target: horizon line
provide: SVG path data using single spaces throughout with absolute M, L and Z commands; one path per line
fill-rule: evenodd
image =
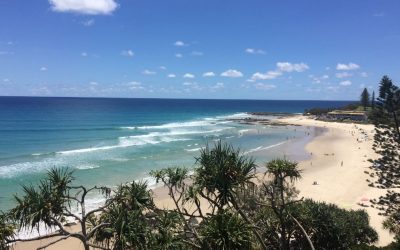
M 337 101 L 348 102 L 356 102 L 360 100 L 332 100 L 310 99 L 251 99 L 229 98 L 184 98 L 162 97 L 107 97 L 79 96 L 27 96 L 1 96 L 0 94 L 0 98 L 59 98 L 82 99 L 150 99 L 173 100 L 226 100 L 249 101 L 322 101 L 333 102 Z

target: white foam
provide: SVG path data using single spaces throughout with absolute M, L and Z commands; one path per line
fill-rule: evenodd
M 265 150 L 279 146 L 285 143 L 285 141 L 281 142 L 279 142 L 279 143 L 268 146 L 260 146 L 256 148 L 251 149 L 245 152 L 244 153 L 244 154 L 248 154 L 259 151 Z
M 215 119 L 211 119 L 207 120 L 199 120 L 184 122 L 177 122 L 164 124 L 160 125 L 148 126 L 128 127 L 124 127 L 122 128 L 129 129 L 133 129 L 131 128 L 138 129 L 146 130 L 153 129 L 151 130 L 168 129 L 178 128 L 187 127 L 200 127 L 211 126 L 216 125 Z
M 241 134 L 251 131 L 253 130 L 249 129 L 241 129 L 243 130 L 239 130 L 238 133 Z
M 119 162 L 126 162 L 130 160 L 126 158 L 112 158 L 108 160 Z
M 233 118 L 239 118 L 248 117 L 249 115 L 245 113 L 238 113 L 240 114 L 236 114 L 225 116 L 210 117 L 204 118 L 200 120 L 195 120 L 183 122 L 175 122 L 158 125 L 138 126 L 129 126 L 121 127 L 121 129 L 138 130 L 138 129 L 145 130 L 158 130 L 173 129 L 177 128 L 198 127 L 206 127 L 218 125 L 223 124 L 230 123 L 233 121 L 226 121 L 226 119 Z
M 90 164 L 87 164 L 83 165 L 79 165 L 74 168 L 81 170 L 86 170 L 100 168 L 100 166 L 98 165 Z
M 71 150 L 61 151 L 57 152 L 57 154 L 61 154 L 65 155 L 72 154 L 81 153 L 85 153 L 102 150 L 107 150 L 116 148 L 125 147 L 122 145 L 117 145 L 113 146 L 109 146 L 95 147 L 79 149 Z
M 95 147 L 79 149 L 70 150 L 62 151 L 57 152 L 57 154 L 68 155 L 73 154 L 94 152 L 95 151 L 116 149 L 117 148 L 122 148 L 135 146 L 139 146 L 149 144 L 157 144 L 165 142 L 166 143 L 178 141 L 186 141 L 191 139 L 185 138 L 176 138 L 184 135 L 207 134 L 211 134 L 216 133 L 229 129 L 233 129 L 233 127 L 222 127 L 222 128 L 211 130 L 178 130 L 167 132 L 152 132 L 148 134 L 142 135 L 129 136 L 119 137 L 119 143 L 116 145 Z
M 218 119 L 226 120 L 227 119 L 238 119 L 249 118 L 253 116 L 247 113 L 237 113 L 235 114 L 228 115 L 222 116 L 217 116 Z
M 18 175 L 22 173 L 33 172 L 37 172 L 48 169 L 55 166 L 66 165 L 64 159 L 54 158 L 47 158 L 40 161 L 24 162 L 7 165 L 0 166 L 0 177 L 5 178 L 11 178 Z
M 185 150 L 185 151 L 190 152 L 194 152 L 199 151 L 203 148 L 199 147 L 201 148 L 186 149 Z

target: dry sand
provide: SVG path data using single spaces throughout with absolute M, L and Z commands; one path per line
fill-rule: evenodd
M 369 176 L 363 171 L 370 171 L 368 159 L 375 158 L 376 155 L 372 148 L 373 140 L 374 126 L 370 125 L 317 121 L 301 115 L 297 116 L 280 119 L 281 122 L 313 127 L 324 127 L 328 129 L 324 134 L 313 139 L 306 147 L 307 152 L 311 154 L 311 159 L 298 163 L 303 172 L 302 174 L 303 178 L 295 185 L 300 191 L 299 196 L 336 204 L 341 208 L 352 209 L 363 209 L 358 203 L 363 203 L 369 206 L 370 204 L 367 200 L 377 198 L 386 191 L 380 189 L 369 187 L 366 180 Z M 383 217 L 378 215 L 378 210 L 370 207 L 364 207 L 370 217 L 370 224 L 379 233 L 379 246 L 386 245 L 391 242 L 393 238 L 388 231 L 382 228 Z M 314 181 L 319 184 L 313 185 Z M 363 134 L 363 130 L 367 135 Z
M 360 125 L 341 123 L 317 121 L 300 115 L 297 116 L 278 119 L 281 122 L 311 127 L 324 127 L 327 129 L 325 133 L 315 138 L 307 144 L 306 149 L 310 154 L 310 159 L 299 163 L 300 168 L 303 170 L 303 178 L 295 185 L 300 191 L 299 196 L 336 204 L 340 207 L 348 209 L 359 209 L 364 208 L 357 204 L 362 203 L 370 205 L 367 200 L 378 197 L 385 192 L 379 189 L 368 187 L 366 180 L 368 176 L 363 172 L 369 170 L 370 163 L 366 159 L 377 157 L 372 149 L 373 137 L 373 125 Z M 370 223 L 377 231 L 379 235 L 379 242 L 376 244 L 380 246 L 390 243 L 393 238 L 388 232 L 382 228 L 383 217 L 378 215 L 378 210 L 370 207 L 365 207 L 370 217 Z M 155 189 L 155 201 L 157 206 L 164 208 L 173 208 L 173 203 L 168 197 L 168 192 L 164 189 Z M 84 249 L 78 240 L 68 239 L 48 248 L 53 250 L 66 249 Z M 35 249 L 39 246 L 48 242 L 47 240 L 16 244 L 15 250 L 21 250 Z M 363 130 L 367 135 L 366 137 L 362 132 Z M 312 184 L 317 181 L 317 185 Z

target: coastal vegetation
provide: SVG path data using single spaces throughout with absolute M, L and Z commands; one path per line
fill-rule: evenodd
M 358 102 L 354 102 L 341 107 L 321 108 L 317 107 L 305 110 L 304 115 L 311 115 L 316 116 L 320 119 L 326 119 L 330 112 L 334 111 L 338 111 L 340 112 L 345 111 L 350 111 L 359 112 L 364 111 L 366 115 L 371 116 L 369 115 L 373 115 L 373 111 L 375 110 L 375 92 L 373 92 L 371 96 L 367 88 L 364 88 L 360 95 L 360 99 Z
M 99 249 L 347 249 L 376 242 L 378 236 L 374 229 L 369 226 L 369 217 L 364 210 L 352 211 L 341 209 L 334 205 L 316 202 L 312 200 L 300 198 L 294 184 L 302 176 L 297 163 L 284 159 L 275 159 L 266 164 L 267 172 L 261 176 L 256 174 L 256 166 L 254 160 L 227 144 L 218 141 L 213 147 L 208 146 L 201 150 L 200 156 L 196 160 L 197 166 L 191 175 L 187 168 L 173 167 L 152 171 L 151 175 L 166 188 L 173 205 L 173 208 L 160 208 L 155 205 L 153 195 L 145 182 L 134 182 L 121 185 L 114 191 L 101 187 L 86 188 L 82 186 L 73 186 L 73 172 L 67 170 L 53 169 L 48 172 L 48 176 L 36 187 L 28 186 L 23 188 L 23 195 L 15 197 L 17 204 L 2 220 L 10 229 L 12 221 L 17 228 L 37 229 L 42 225 L 56 228 L 55 233 L 35 238 L 55 238 L 48 245 L 73 237 L 78 238 L 87 249 L 91 247 Z M 103 207 L 85 213 L 85 196 L 92 191 L 102 192 L 106 200 Z M 67 219 L 73 217 L 78 222 L 79 230 L 69 232 L 64 225 Z M 3 247 L 7 248 L 7 244 L 22 240 L 13 238 L 9 231 L 2 231 Z M 73 215 L 71 207 L 80 207 L 79 213 Z
M 308 115 L 319 116 L 327 115 L 330 111 L 331 112 L 335 110 L 346 111 L 359 111 L 363 110 L 363 108 L 361 104 L 361 102 L 355 102 L 339 107 L 324 108 L 314 107 L 316 108 L 307 109 L 305 110 L 304 115 Z
M 372 179 L 368 185 L 387 190 L 386 194 L 373 201 L 376 208 L 382 211 L 381 214 L 387 216 L 383 226 L 395 235 L 395 240 L 400 241 L 400 151 L 400 88 L 394 84 L 389 77 L 384 76 L 380 82 L 378 98 L 376 102 L 375 108 L 370 117 L 375 125 L 375 131 L 373 148 L 379 156 L 376 160 L 370 160 L 372 163 L 370 177 Z
M 369 107 L 371 103 L 370 99 L 370 95 L 367 89 L 368 88 L 364 88 L 364 89 L 361 94 L 360 101 L 360 102 L 364 109 L 364 111 L 368 109 L 366 108 Z

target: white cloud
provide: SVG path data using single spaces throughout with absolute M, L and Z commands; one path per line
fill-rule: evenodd
M 368 77 L 368 73 L 366 72 L 361 72 L 360 75 L 362 77 Z
M 323 75 L 319 77 L 318 76 L 310 75 L 308 76 L 312 79 L 312 83 L 317 84 L 321 83 L 324 80 L 329 79 L 329 76 L 327 75 Z
M 245 48 L 245 52 L 251 54 L 266 54 L 266 52 L 264 50 L 251 48 L 247 48 L 246 50 Z
M 177 76 L 174 74 L 168 74 L 167 77 L 170 78 L 175 78 Z
M 122 56 L 133 57 L 134 56 L 134 52 L 131 50 L 123 50 L 121 53 Z
M 254 83 L 254 87 L 257 89 L 262 90 L 270 90 L 276 88 L 276 85 L 272 84 L 257 83 L 255 85 Z
M 213 91 L 224 88 L 224 83 L 220 82 L 217 83 L 213 86 L 210 87 L 211 91 Z
M 43 66 L 40 68 L 40 71 L 47 71 L 48 70 L 47 67 Z
M 203 77 L 214 77 L 215 75 L 215 73 L 213 72 L 205 72 L 204 74 L 203 72 Z
M 81 56 L 86 57 L 88 56 L 87 52 L 83 52 L 82 51 Z
M 195 78 L 195 76 L 194 75 L 190 73 L 187 73 L 183 75 L 183 78 Z
M 306 93 L 307 92 L 319 93 L 321 90 L 321 88 L 310 88 L 310 87 L 306 89 Z
M 352 82 L 348 80 L 340 82 L 340 85 L 343 86 L 348 86 L 352 84 Z
M 89 85 L 96 86 L 99 84 L 96 82 L 90 82 Z
M 301 72 L 305 71 L 309 69 L 308 65 L 304 63 L 299 63 L 281 62 L 277 62 L 276 64 L 276 68 L 277 69 L 268 71 L 265 73 L 257 72 L 253 74 L 251 78 L 246 81 L 250 82 L 254 82 L 258 80 L 267 80 L 274 79 L 280 76 L 285 72 Z M 288 79 L 291 80 L 291 78 L 289 75 Z M 325 75 L 328 77 L 330 76 Z
M 333 92 L 338 92 L 339 88 L 338 86 L 329 86 L 325 88 L 327 89 L 326 90 Z
M 129 88 L 131 90 L 141 90 L 145 89 L 142 85 L 142 83 L 134 81 L 130 82 L 126 84 Z
M 199 86 L 198 83 L 194 82 L 184 82 L 182 85 L 189 88 L 196 90 L 202 90 L 202 87 Z M 184 90 L 187 91 L 188 91 L 188 89 Z
M 50 89 L 45 86 L 41 87 L 39 87 L 35 89 L 32 90 L 33 94 L 36 95 L 50 95 L 52 93 Z
M 346 72 L 340 72 L 338 73 L 337 73 L 334 75 L 338 78 L 345 78 L 352 77 L 353 75 L 353 74 Z
M 174 45 L 178 47 L 182 47 L 187 46 L 189 45 L 184 42 L 179 40 L 175 42 Z
M 220 76 L 235 78 L 243 77 L 243 76 L 242 72 L 239 71 L 234 69 L 230 69 L 226 71 L 220 74 L 222 75 Z
M 167 68 L 164 66 L 163 66 L 158 67 L 162 70 L 166 70 Z
M 191 54 L 193 56 L 202 56 L 205 54 L 203 52 L 197 51 L 192 51 Z
M 90 19 L 83 21 L 82 24 L 87 27 L 93 26 L 95 22 L 95 20 L 93 19 Z
M 155 75 L 156 73 L 156 72 L 148 70 L 149 69 L 147 69 L 143 71 L 142 74 L 147 75 Z
M 9 80 L 11 79 L 5 78 L 4 77 L 3 82 L 7 83 L 11 81 Z
M 293 64 L 289 62 L 278 62 L 277 65 L 278 70 L 284 72 L 302 72 L 308 69 L 309 69 L 309 66 L 307 64 L 303 63 Z
M 252 75 L 251 80 L 251 81 L 262 80 L 268 80 L 277 78 L 277 77 L 282 75 L 282 72 L 278 71 L 269 71 L 265 73 L 263 73 L 257 72 Z
M 338 63 L 336 67 L 337 70 L 355 70 L 360 68 L 361 67 L 357 64 L 349 62 L 351 63 L 347 64 Z
M 176 56 L 174 57 L 181 58 L 184 56 L 182 54 L 178 53 L 174 55 Z
M 49 2 L 53 11 L 62 12 L 69 12 L 85 14 L 93 15 L 104 14 L 110 14 L 115 11 L 118 5 L 114 0 L 49 0 Z

